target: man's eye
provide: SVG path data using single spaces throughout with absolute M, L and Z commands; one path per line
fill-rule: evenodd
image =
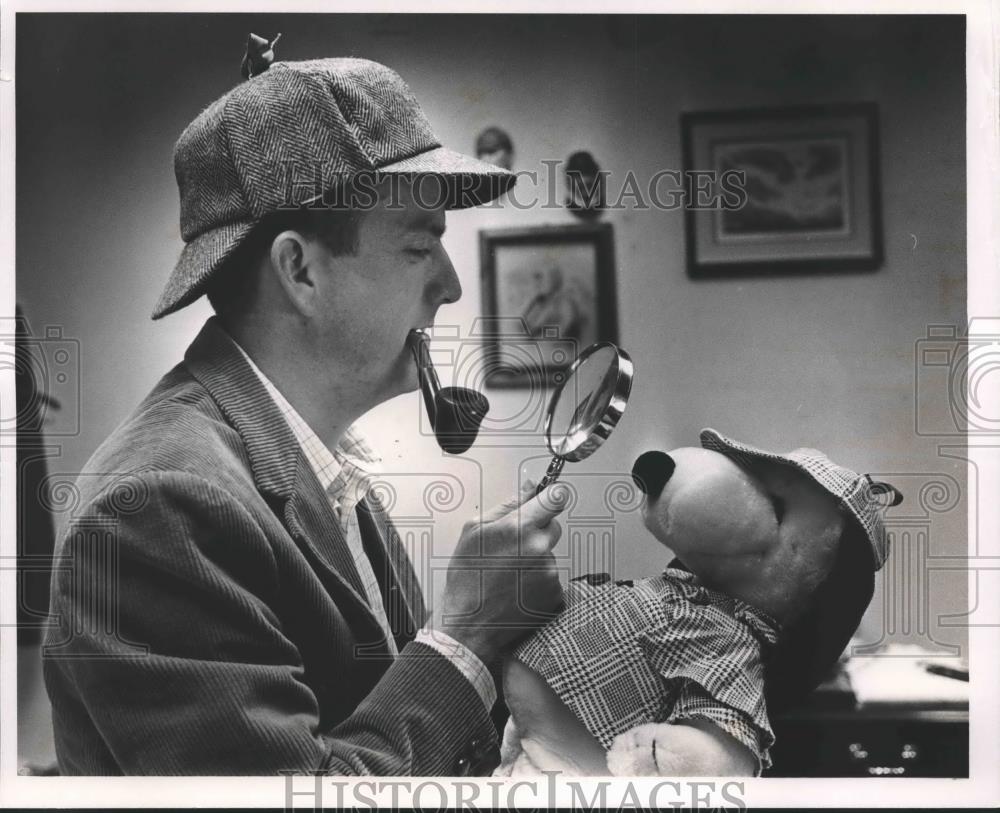
M 432 249 L 426 248 L 410 248 L 406 250 L 408 254 L 416 258 L 424 258 L 430 255 Z

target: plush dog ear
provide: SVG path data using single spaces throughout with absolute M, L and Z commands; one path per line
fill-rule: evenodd
M 816 591 L 809 608 L 782 632 L 778 643 L 765 663 L 765 698 L 770 713 L 794 706 L 831 674 L 834 667 L 859 625 L 874 593 L 874 569 L 871 548 L 863 531 L 851 520 L 846 526 L 832 569 Z

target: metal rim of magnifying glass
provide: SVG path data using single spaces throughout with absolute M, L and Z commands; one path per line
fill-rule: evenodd
M 549 451 L 556 457 L 569 462 L 578 462 L 590 456 L 610 435 L 622 416 L 626 407 L 632 384 L 634 365 L 628 353 L 610 341 L 596 343 L 588 347 L 578 356 L 567 370 L 563 381 L 548 405 L 544 425 L 544 433 Z M 587 440 L 574 450 L 564 455 L 557 453 L 553 447 L 550 429 L 556 407 L 565 387 L 577 370 L 590 356 L 605 348 L 611 348 L 615 352 L 618 365 L 618 374 L 613 395 L 598 424 L 591 432 Z

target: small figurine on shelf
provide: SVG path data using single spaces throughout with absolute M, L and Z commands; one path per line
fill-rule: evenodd
M 591 152 L 579 151 L 571 154 L 567 161 L 565 170 L 567 194 L 565 205 L 573 214 L 582 219 L 590 220 L 600 218 L 606 204 L 606 180 Z

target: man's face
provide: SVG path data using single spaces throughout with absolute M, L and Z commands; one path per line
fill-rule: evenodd
M 316 261 L 329 272 L 321 276 L 323 309 L 316 326 L 323 344 L 332 355 L 349 365 L 352 378 L 382 400 L 418 387 L 415 365 L 405 342 L 411 329 L 431 326 L 440 305 L 458 300 L 463 290 L 441 239 L 446 227 L 444 206 L 429 208 L 424 204 L 438 201 L 433 179 L 426 179 L 416 199 L 408 184 L 400 183 L 395 194 L 381 194 L 377 207 L 363 214 L 359 226 L 357 249 L 354 255 L 334 256 L 317 240 L 310 245 Z

